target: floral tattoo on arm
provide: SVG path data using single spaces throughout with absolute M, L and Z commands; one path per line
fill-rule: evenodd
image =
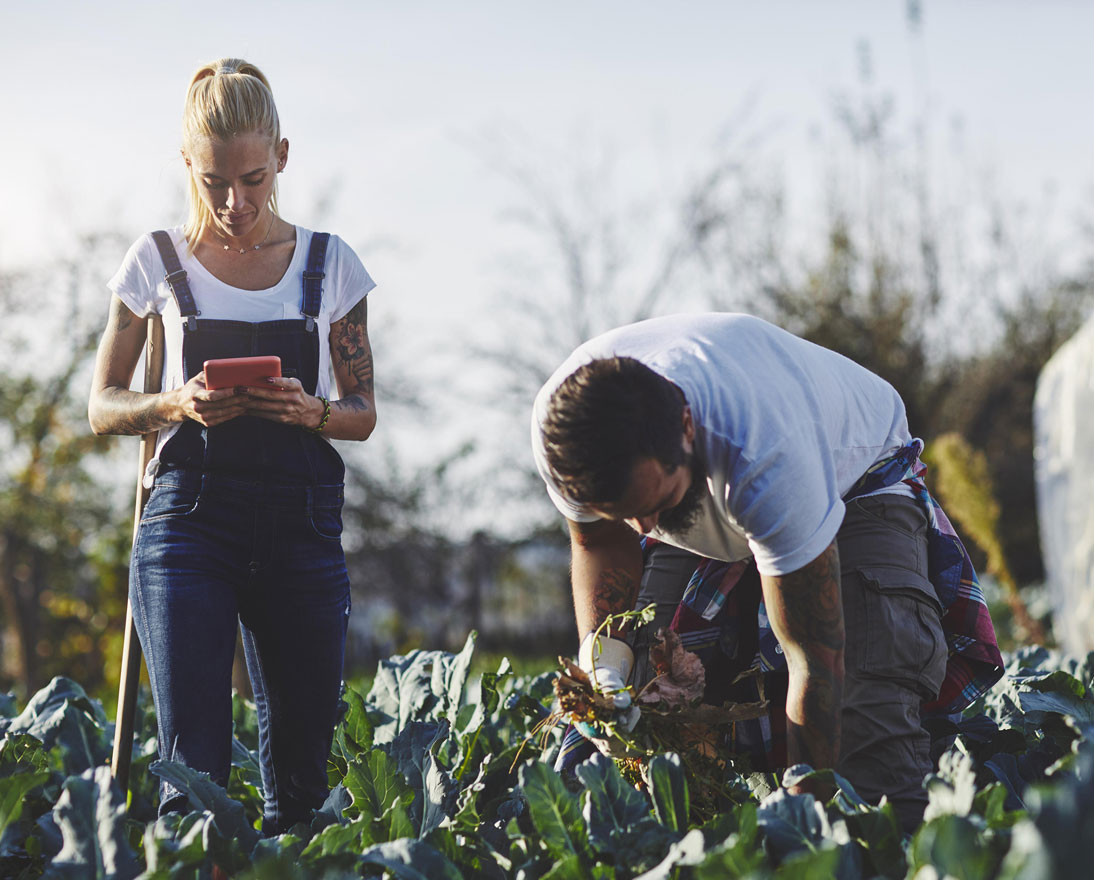
M 367 300 L 363 297 L 341 321 L 337 322 L 334 327 L 333 349 L 341 367 L 353 378 L 353 384 L 337 404 L 343 408 L 359 411 L 372 410 L 370 400 L 374 393 L 374 380 L 373 359 L 367 333 Z

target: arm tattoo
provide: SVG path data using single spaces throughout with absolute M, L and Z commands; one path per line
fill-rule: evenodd
M 114 309 L 115 313 L 115 324 L 114 328 L 115 332 L 121 332 L 127 329 L 131 326 L 135 316 L 128 308 L 123 305 L 119 301 L 118 306 Z
M 350 394 L 336 401 L 332 402 L 332 406 L 346 411 L 359 412 L 369 412 L 372 408 L 368 402 L 357 394 Z
M 107 427 L 101 432 L 117 435 L 144 435 L 161 429 L 169 423 L 156 410 L 156 403 L 153 395 L 148 395 L 118 387 L 109 387 L 99 392 L 99 404 L 100 418 Z
M 844 631 L 838 551 L 834 543 L 815 560 L 789 575 L 764 578 L 764 594 L 772 626 L 785 651 L 790 673 L 790 682 L 787 700 L 788 757 L 791 764 L 803 761 L 816 768 L 834 767 L 839 756 L 841 707 L 844 675 L 843 661 Z
M 144 435 L 158 430 L 164 426 L 162 418 L 157 418 L 153 412 L 135 412 L 122 419 L 119 426 L 119 433 L 125 435 Z
M 626 570 L 612 568 L 604 570 L 594 587 L 593 602 L 598 621 L 617 613 L 632 610 L 635 602 L 637 585 Z
M 370 395 L 374 393 L 373 359 L 367 335 L 367 298 L 362 298 L 336 326 L 335 351 L 341 362 L 355 379 L 356 385 L 355 390 Z

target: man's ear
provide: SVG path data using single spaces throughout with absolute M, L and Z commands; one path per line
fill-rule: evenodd
M 695 432 L 693 419 L 691 410 L 689 405 L 684 405 L 683 410 L 682 417 L 683 437 L 689 448 L 694 441 Z

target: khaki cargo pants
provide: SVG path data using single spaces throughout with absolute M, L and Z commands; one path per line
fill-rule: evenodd
M 941 609 L 934 589 L 927 578 L 926 515 L 914 498 L 885 493 L 848 501 L 845 518 L 837 537 L 841 565 L 843 610 L 846 630 L 844 699 L 842 711 L 841 750 L 837 771 L 848 779 L 866 800 L 876 803 L 886 795 L 907 831 L 920 823 L 927 800 L 922 781 L 931 770 L 930 737 L 921 724 L 921 704 L 936 697 L 945 675 L 948 652 L 940 621 Z M 650 676 L 644 645 L 657 628 L 669 624 L 699 557 L 662 543 L 652 549 L 645 568 L 637 607 L 658 603 L 657 620 L 637 637 L 635 679 L 639 684 Z

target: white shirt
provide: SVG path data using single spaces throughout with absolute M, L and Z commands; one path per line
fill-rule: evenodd
M 257 322 L 300 318 L 303 292 L 302 277 L 313 232 L 297 226 L 295 250 L 288 269 L 276 285 L 262 290 L 247 290 L 230 286 L 216 278 L 192 255 L 188 254 L 182 226 L 168 230 L 201 318 Z M 182 323 L 178 307 L 165 279 L 165 268 L 150 232 L 142 236 L 130 247 L 121 266 L 106 286 L 135 314 L 143 318 L 155 313 L 164 316 L 165 354 L 161 392 L 183 386 Z M 353 250 L 336 235 L 331 234 L 326 255 L 320 313 L 316 321 L 320 340 L 318 381 L 315 395 L 334 398 L 328 337 L 331 324 L 340 320 L 376 286 Z M 172 425 L 159 431 L 156 453 L 149 472 L 154 474 L 160 451 L 180 425 Z
M 892 385 L 841 355 L 808 342 L 756 317 L 740 314 L 691 314 L 657 318 L 609 331 L 580 346 L 551 377 L 538 394 L 533 408 L 532 443 L 536 465 L 558 510 L 578 523 L 598 518 L 585 507 L 566 499 L 554 484 L 546 462 L 541 430 L 551 393 L 573 370 L 595 358 L 632 356 L 680 388 L 690 406 L 695 427 L 694 448 L 708 475 L 698 521 L 685 534 L 667 533 L 655 527 L 649 536 L 710 558 L 732 561 L 754 556 L 761 574 L 780 575 L 793 572 L 817 558 L 835 538 L 845 513 L 841 498 L 872 464 L 896 452 L 910 440 L 904 405 Z

